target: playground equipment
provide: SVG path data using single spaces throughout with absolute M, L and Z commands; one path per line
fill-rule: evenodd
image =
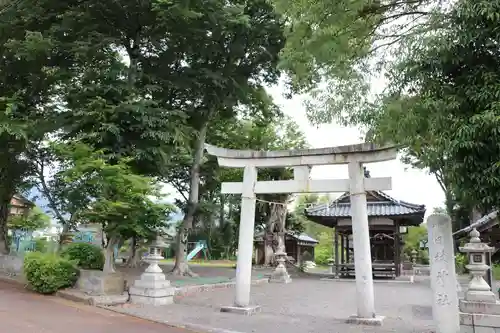
M 195 248 L 187 255 L 187 261 L 189 261 L 193 258 L 201 251 L 203 251 L 206 261 L 208 258 L 207 252 L 208 250 L 207 242 L 204 240 L 200 240 L 200 241 L 193 243 L 195 244 Z

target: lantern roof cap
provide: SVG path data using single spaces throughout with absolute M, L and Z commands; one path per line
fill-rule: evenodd
M 460 251 L 464 253 L 483 252 L 483 253 L 492 252 L 495 250 L 494 247 L 491 247 L 487 244 L 482 242 L 480 238 L 479 239 L 480 233 L 474 228 L 469 234 L 470 238 L 471 236 L 469 243 L 467 243 L 462 247 L 460 247 Z

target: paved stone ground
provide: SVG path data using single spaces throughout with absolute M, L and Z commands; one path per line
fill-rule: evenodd
M 198 325 L 200 330 L 219 329 L 211 332 L 227 332 L 263 333 L 276 332 L 299 333 L 344 333 L 379 332 L 416 333 L 433 332 L 433 326 L 431 304 L 431 291 L 428 283 L 417 283 L 413 284 L 392 282 L 375 284 L 376 309 L 378 314 L 386 317 L 383 327 L 374 327 L 350 325 L 344 323 L 344 319 L 356 312 L 355 297 L 355 283 L 349 282 L 297 278 L 289 285 L 265 284 L 252 287 L 252 301 L 262 306 L 262 312 L 253 316 L 245 316 L 219 312 L 220 306 L 232 304 L 235 289 L 224 289 L 200 293 L 176 299 L 176 304 L 168 306 L 158 307 L 127 305 L 113 308 L 117 311 L 163 322 L 191 324 Z
M 0 332 L 5 333 L 90 333 L 195 333 L 191 331 L 172 327 L 116 313 L 98 308 L 70 302 L 56 297 L 44 296 L 32 293 L 13 283 L 0 282 L 0 319 L 1 325 Z

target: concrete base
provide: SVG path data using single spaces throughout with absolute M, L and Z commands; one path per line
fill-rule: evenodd
M 259 306 L 238 307 L 236 306 L 223 306 L 225 307 L 221 307 L 221 312 L 225 312 L 238 314 L 247 315 L 252 315 L 257 313 L 261 311 L 261 307 Z
M 125 292 L 121 295 L 89 295 L 79 290 L 75 289 L 64 289 L 56 292 L 56 296 L 75 302 L 79 302 L 90 305 L 95 306 L 115 306 L 127 303 L 129 299 L 129 294 Z
M 383 322 L 385 318 L 384 316 L 377 316 L 373 318 L 362 318 L 355 315 L 349 317 L 346 321 L 346 323 L 359 325 L 378 326 L 382 326 Z
M 151 305 L 156 306 L 169 305 L 174 303 L 173 296 L 168 297 L 155 297 L 136 295 L 130 295 L 130 302 L 134 304 L 138 304 Z
M 468 291 L 465 295 L 465 300 L 469 302 L 479 302 L 490 303 L 494 303 L 496 302 L 496 298 L 495 294 L 491 291 L 476 291 L 472 292 Z
M 495 315 L 500 315 L 500 302 L 491 303 L 479 302 L 472 302 L 461 299 L 459 301 L 459 308 L 460 312 L 467 314 Z
M 23 276 L 23 259 L 24 258 L 11 255 L 0 255 L 0 271 L 10 276 Z
M 482 314 L 474 314 L 464 313 L 460 312 L 460 333 L 500 333 L 500 315 Z
M 275 272 L 271 275 L 269 279 L 269 283 L 280 283 L 285 284 L 293 282 L 289 274 L 285 271 L 284 273 L 280 272 Z
M 285 276 L 275 277 L 271 276 L 269 279 L 269 283 L 276 283 L 287 284 L 292 282 L 292 280 L 290 276 Z
M 122 295 L 125 290 L 125 282 L 124 278 L 122 274 L 118 272 L 114 273 L 105 273 L 99 270 L 90 270 L 80 269 L 80 275 L 76 283 L 76 288 L 86 293 L 93 295 Z

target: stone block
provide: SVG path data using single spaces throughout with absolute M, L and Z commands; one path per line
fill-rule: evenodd
M 460 324 L 462 325 L 480 327 L 485 327 L 500 328 L 500 315 L 480 314 L 460 313 Z
M 500 333 L 500 315 L 487 314 L 473 313 L 466 313 L 460 312 L 460 333 Z
M 80 276 L 76 283 L 76 288 L 87 293 L 94 295 L 119 295 L 123 294 L 125 287 L 125 282 L 124 278 L 122 274 L 118 272 L 114 273 L 105 273 L 101 271 L 97 270 L 88 270 L 80 269 Z
M 148 280 L 150 281 L 144 280 L 136 280 L 134 283 L 134 287 L 141 288 L 152 288 L 156 289 L 161 288 L 167 288 L 171 286 L 170 281 L 168 280 Z
M 137 287 L 135 283 L 134 286 L 129 287 L 129 294 L 132 295 L 136 295 L 148 297 L 158 298 L 172 296 L 175 294 L 175 288 L 169 287 L 171 288 L 143 288 Z
M 257 313 L 261 311 L 261 307 L 256 305 L 256 306 L 241 307 L 235 306 L 227 306 L 221 307 L 220 311 L 223 312 L 239 314 L 244 315 L 252 315 Z
M 148 296 L 136 295 L 131 294 L 130 297 L 130 302 L 134 304 L 140 304 L 151 305 L 156 306 L 169 305 L 173 303 L 173 297 L 152 297 Z
M 167 281 L 165 275 L 163 274 L 153 273 L 145 272 L 141 274 L 140 279 L 140 280 L 145 281 Z
M 474 329 L 473 326 L 464 325 L 460 325 L 460 333 L 474 333 Z
M 376 316 L 373 318 L 363 318 L 356 316 L 358 315 L 354 315 L 349 317 L 346 321 L 346 323 L 359 325 L 376 326 L 382 326 L 383 322 L 385 318 L 384 316 Z
M 287 284 L 292 282 L 292 281 L 291 277 L 287 274 L 285 275 L 284 273 L 283 275 L 279 274 L 273 274 L 269 279 L 269 283 L 276 283 Z
M 21 275 L 23 275 L 23 259 L 24 258 L 15 256 L 9 255 L 0 255 L 0 271 L 1 271 L 8 274 L 12 276 Z
M 500 302 L 491 303 L 481 302 L 476 302 L 468 301 L 461 299 L 459 302 L 459 308 L 461 312 L 466 313 L 474 313 L 479 314 L 477 313 L 485 314 L 500 315 Z
M 495 328 L 489 327 L 474 326 L 474 333 L 496 333 L 495 330 Z

